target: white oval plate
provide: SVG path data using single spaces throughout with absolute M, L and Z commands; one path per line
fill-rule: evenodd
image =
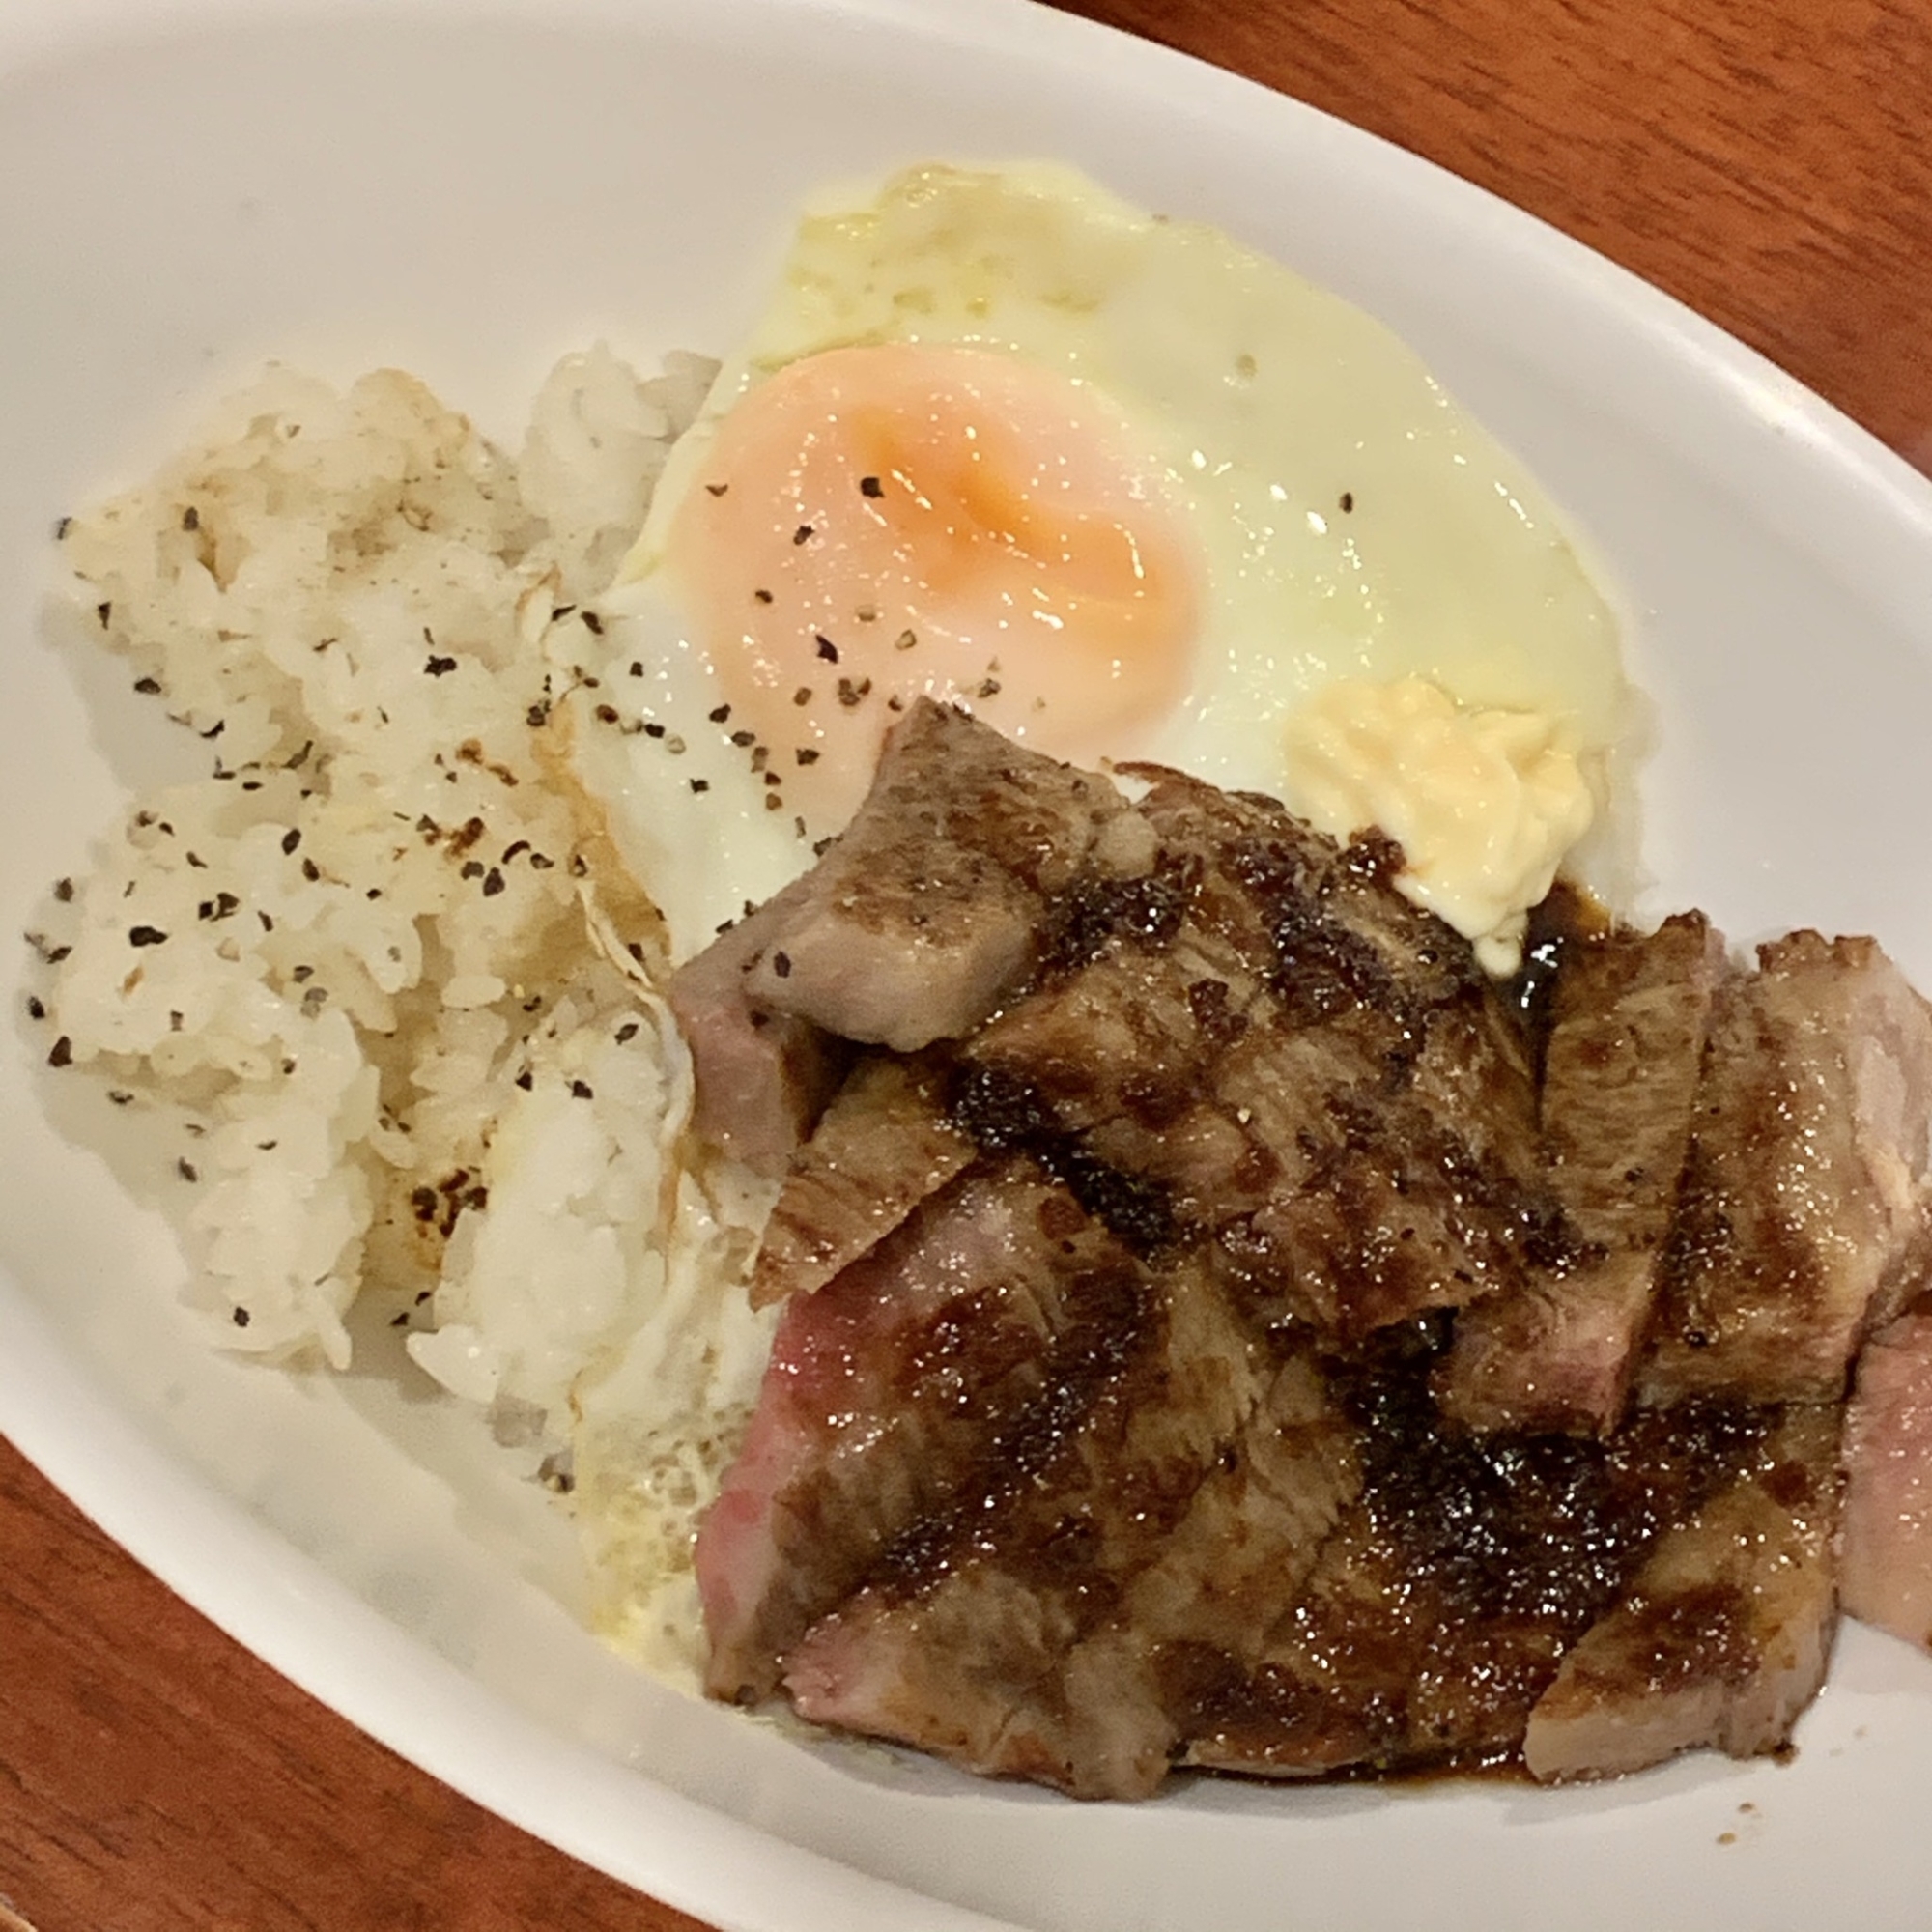
M 272 354 L 343 377 L 385 360 L 416 369 L 489 427 L 506 429 L 554 354 L 602 335 L 631 353 L 729 345 L 772 266 L 798 196 L 825 180 L 925 157 L 1062 156 L 1147 205 L 1215 221 L 1376 311 L 1406 336 L 1573 510 L 1630 596 L 1634 665 L 1659 702 L 1662 747 L 1644 784 L 1654 906 L 1703 903 L 1740 940 L 1793 923 L 1875 932 L 1932 985 L 1932 914 L 1918 830 L 1932 821 L 1932 488 L 1812 396 L 1665 298 L 1536 223 L 1422 163 L 1255 87 L 1014 0 L 14 0 L 0 16 L 0 898 L 15 929 L 156 755 L 115 674 L 60 646 L 41 606 L 55 579 L 49 526 L 71 501 L 163 451 L 200 404 Z M 1932 1668 L 1897 1644 L 1850 1631 L 1791 1768 L 1693 1759 L 1605 1789 L 1549 1793 L 1500 1784 L 1295 1789 L 1203 1782 L 1133 1809 L 969 1782 L 897 1753 L 799 1743 L 637 1678 L 582 1633 L 569 1534 L 535 1492 L 505 1485 L 466 1429 L 373 1372 L 309 1384 L 215 1358 L 176 1304 L 181 1266 L 165 1232 L 64 1135 L 83 1098 L 42 1074 L 11 948 L 0 964 L 11 1025 L 0 1065 L 0 1428 L 129 1549 L 248 1646 L 394 1747 L 509 1817 L 658 1896 L 744 1932 L 886 1932 L 1004 1923 L 1065 1931 L 1546 1927 L 1901 1925 L 1922 1923 L 1920 1792 L 1932 1785 Z

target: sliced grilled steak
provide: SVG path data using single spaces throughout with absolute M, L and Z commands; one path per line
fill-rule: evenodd
M 1660 1263 L 1677 1201 L 1702 1068 L 1713 994 L 1723 967 L 1722 940 L 1700 913 L 1672 918 L 1652 935 L 1618 929 L 1570 940 L 1550 991 L 1539 1116 L 1550 1183 L 1581 1247 L 1571 1266 L 1527 1275 L 1516 1291 L 1466 1311 L 1436 1388 L 1446 1413 L 1472 1428 L 1608 1433 L 1622 1414 L 1657 1290 Z
M 1619 1605 L 1577 1642 L 1532 1716 L 1523 1747 L 1527 1768 L 1544 1780 L 1602 1776 L 1641 1769 L 1686 1749 L 1714 1746 L 1739 1757 L 1777 1749 L 1824 1679 L 1833 1628 L 1834 1587 L 1833 1548 L 1839 1512 L 1838 1451 L 1841 1412 L 1835 1405 L 1793 1405 L 1767 1433 L 1758 1451 L 1688 1520 L 1665 1531 Z
M 1040 953 L 1046 902 L 1068 888 L 1090 862 L 1132 864 L 1147 854 L 1148 840 L 1130 828 L 1107 838 L 1108 822 L 1128 817 L 1125 802 L 1109 782 L 1015 746 L 962 713 L 921 698 L 888 739 L 873 785 L 850 825 L 804 882 L 747 976 L 750 997 L 770 1010 L 794 1014 L 846 1038 L 909 1051 L 966 1033 L 1031 973 Z
M 1599 1776 L 1702 1743 L 1747 1753 L 1778 1744 L 1822 1673 L 1833 1622 L 1837 1405 L 1852 1351 L 1917 1289 L 1931 1259 L 1932 1013 L 1870 943 L 1794 935 L 1731 976 L 1703 919 L 1577 940 L 1527 1016 L 1481 974 L 1467 945 L 1392 890 L 1401 853 L 1374 833 L 1338 848 L 1270 803 L 1137 767 L 1138 800 L 1003 743 L 963 717 L 925 706 L 900 729 L 874 798 L 822 866 L 706 964 L 750 1013 L 867 1043 L 791 1172 L 757 1271 L 757 1293 L 786 1303 L 757 1415 L 697 1547 L 715 1694 L 754 1700 L 782 1688 L 806 1716 L 1086 1796 L 1143 1796 L 1177 1763 L 1276 1776 L 1527 1759 L 1541 1777 Z M 1872 1355 L 1870 1440 L 1932 1440 L 1884 1378 L 1920 1340 L 1903 1328 Z M 1879 1577 L 1872 1595 L 1920 1619 L 1913 1585 Z M 1906 1509 L 1878 1480 L 1873 1511 Z
M 696 1562 L 711 1646 L 706 1687 L 717 1696 L 757 1699 L 777 1688 L 781 1660 L 811 1625 L 854 1591 L 902 1532 L 938 1510 L 983 1463 L 990 1441 L 1041 1392 L 1057 1339 L 1092 1298 L 1123 1281 L 1136 1292 L 1145 1272 L 1116 1240 L 1025 1160 L 975 1167 L 926 1202 L 895 1232 L 820 1291 L 787 1301 L 751 1431 L 696 1542 Z
M 1846 1612 L 1920 1647 L 1932 1646 L 1932 1308 L 1921 1302 L 1871 1339 L 1861 1354 L 1846 1423 L 1844 1452 L 1846 1490 L 1841 1543 L 1840 1595 Z
M 1798 932 L 1759 949 L 1759 972 L 1723 984 L 1716 995 L 1706 1073 L 1676 1221 L 1665 1256 L 1656 1329 L 1639 1378 L 1640 1400 L 1658 1406 L 1713 1390 L 1758 1402 L 1841 1399 L 1854 1352 L 1868 1330 L 1894 1316 L 1922 1274 L 1932 1237 L 1927 1225 L 1928 1127 L 1932 1127 L 1932 1011 L 1872 941 Z
M 797 1153 L 768 1222 L 752 1279 L 753 1305 L 762 1306 L 821 1287 L 883 1240 L 926 1199 L 973 1162 L 976 1150 L 943 1111 L 941 1074 L 925 1063 L 874 1054 L 862 1058 L 822 1116 L 810 1142 Z

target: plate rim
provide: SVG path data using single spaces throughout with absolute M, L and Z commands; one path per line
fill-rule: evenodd
M 236 1641 L 364 1731 L 484 1806 L 621 1882 L 734 1932 L 903 1926 L 909 1906 L 933 1932 L 1019 1932 L 1011 1923 L 929 1897 L 802 1847 L 683 1795 L 542 1725 L 409 1636 L 316 1562 L 280 1539 L 123 1412 L 45 1321 L 25 1285 L 0 1266 L 0 1433 L 117 1544 Z M 1276 123 L 1420 186 L 1427 202 L 1445 198 L 1481 245 L 1524 259 L 1570 302 L 1681 376 L 1704 408 L 1741 415 L 1824 468 L 1833 492 L 1856 503 L 1869 541 L 1891 535 L 1919 554 L 1932 582 L 1932 482 L 1840 410 L 1710 320 L 1552 225 L 1394 143 L 1201 59 L 1029 0 L 721 0 L 712 21 L 785 9 L 840 26 L 884 25 L 922 37 L 953 36 L 1018 59 L 1065 62 L 1140 86 L 1187 71 L 1190 87 L 1246 123 Z M 449 20 L 489 14 L 515 22 L 567 18 L 638 35 L 692 10 L 675 0 L 17 0 L 0 15 L 0 89 L 47 60 L 65 61 L 135 31 L 143 38 L 354 14 Z M 542 1778 L 494 1779 L 469 1740 L 509 1726 L 527 1764 L 552 1758 L 593 1779 L 602 1804 L 588 1815 L 578 1783 L 567 1801 L 547 1801 Z M 182 1563 L 176 1526 L 185 1520 L 223 1561 Z M 402 1721 L 395 1692 L 434 1702 L 436 1733 L 426 1746 L 420 1708 Z M 292 1597 L 327 1608 L 316 1624 L 286 1615 Z M 1885 506 L 1889 532 L 1871 533 L 1873 506 Z M 625 1831 L 602 1829 L 606 1809 Z M 758 1865 L 733 1856 L 755 1847 Z

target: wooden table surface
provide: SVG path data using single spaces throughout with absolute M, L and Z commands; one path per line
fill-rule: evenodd
M 1551 220 L 1732 329 L 1927 469 L 1932 463 L 1932 0 L 1069 0 L 1076 11 L 1236 69 L 1412 149 Z M 696 1923 L 574 1862 L 420 1775 L 256 1662 L 107 1542 L 0 1441 L 0 1932 L 252 1932 L 566 1927 L 576 1932 L 670 1932 Z

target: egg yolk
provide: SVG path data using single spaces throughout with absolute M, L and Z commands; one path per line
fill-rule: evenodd
M 893 719 L 919 693 L 962 705 L 1009 735 L 1077 763 L 1128 753 L 1188 688 L 1198 584 L 1185 526 L 1151 468 L 1135 457 L 1126 424 L 1088 387 L 1065 376 L 986 351 L 899 344 L 830 350 L 787 366 L 750 391 L 722 422 L 705 465 L 676 512 L 666 548 L 679 594 L 705 645 L 733 727 L 766 750 L 767 769 L 781 775 L 786 802 L 821 831 L 840 827 L 863 796 Z

